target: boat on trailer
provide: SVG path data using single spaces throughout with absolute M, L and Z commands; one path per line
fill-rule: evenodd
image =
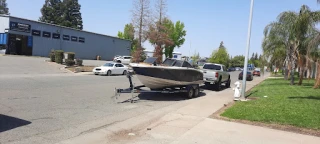
M 115 97 L 120 96 L 121 93 L 180 93 L 185 93 L 188 98 L 198 97 L 201 90 L 200 87 L 204 82 L 203 79 L 203 73 L 197 69 L 191 66 L 189 62 L 183 60 L 179 60 L 168 58 L 161 64 L 156 64 L 156 57 L 148 57 L 144 62 L 140 63 L 130 63 L 129 65 L 133 70 L 133 72 L 127 72 L 127 78 L 129 79 L 130 87 L 126 89 L 119 89 L 115 88 Z M 132 75 L 136 75 L 139 80 L 143 85 L 139 86 L 134 86 L 132 82 Z M 141 89 L 145 87 L 149 88 L 150 90 Z

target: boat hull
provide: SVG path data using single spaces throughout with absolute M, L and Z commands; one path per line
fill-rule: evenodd
M 199 84 L 203 83 L 203 73 L 195 69 L 188 68 L 174 67 L 153 66 L 133 66 L 132 68 L 135 73 L 142 84 L 151 89 L 159 89 L 173 87 L 177 87 L 189 85 L 194 84 Z

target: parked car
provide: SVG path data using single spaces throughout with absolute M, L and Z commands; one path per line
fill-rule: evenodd
M 114 61 L 120 63 L 125 64 L 129 64 L 131 62 L 131 58 L 133 57 L 129 56 L 120 56 L 122 57 L 118 57 L 114 59 Z
M 229 72 L 237 70 L 233 67 L 230 67 L 227 71 Z
M 221 90 L 221 84 L 224 83 L 225 83 L 226 87 L 229 88 L 231 82 L 230 75 L 227 71 L 226 67 L 224 65 L 220 64 L 209 63 L 205 63 L 203 66 L 202 70 L 203 74 L 204 81 L 206 86 L 214 86 L 218 91 Z
M 247 71 L 246 81 L 247 80 L 248 81 L 252 81 L 253 80 L 253 76 L 251 72 L 249 71 Z M 243 71 L 239 74 L 238 79 L 241 80 L 243 79 Z
M 262 69 L 258 68 L 255 68 L 253 72 L 253 76 L 260 76 L 260 70 Z
M 115 55 L 113 59 L 113 61 L 116 61 L 116 59 L 122 57 L 119 55 Z
M 110 62 L 109 62 L 99 67 L 96 67 L 92 70 L 93 74 L 98 75 L 108 75 L 106 76 L 115 75 L 126 75 L 128 71 L 128 67 L 120 63 Z

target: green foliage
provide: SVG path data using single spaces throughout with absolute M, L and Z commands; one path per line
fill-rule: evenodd
M 6 0 L 0 0 L 0 14 L 4 14 L 9 15 L 10 13 L 9 12 L 9 8 L 7 6 Z
M 54 52 L 55 58 L 55 62 L 61 64 L 63 63 L 64 53 L 64 51 L 62 50 L 57 50 Z
M 231 62 L 231 66 L 236 67 L 243 67 L 245 58 L 246 57 L 242 55 L 238 55 L 236 56 L 235 56 L 232 58 L 230 64 Z
M 75 58 L 75 53 L 73 52 L 67 52 L 67 59 L 72 60 L 76 59 Z
M 62 1 L 60 0 L 45 0 L 45 2 L 43 6 L 40 11 L 41 11 L 42 16 L 39 19 L 39 21 L 47 23 L 55 24 L 60 25 L 63 20 L 64 19 L 60 16 L 63 15 L 63 8 Z
M 118 32 L 117 36 L 120 38 L 124 39 L 129 40 L 132 42 L 131 49 L 131 51 L 134 51 L 136 49 L 138 41 L 135 37 L 135 31 L 134 27 L 132 23 L 128 24 L 126 24 L 124 28 L 124 31 L 123 32 L 119 31 Z
M 71 66 L 75 65 L 75 61 L 72 59 L 65 59 L 65 62 L 67 66 Z
M 168 57 L 172 58 L 172 54 L 174 50 L 174 48 L 179 47 L 184 44 L 185 40 L 186 32 L 184 23 L 180 21 L 178 21 L 174 24 L 171 20 L 167 19 L 168 20 L 164 22 L 164 26 L 166 27 L 169 32 L 168 31 L 169 37 L 173 42 L 173 45 L 165 47 L 165 56 Z
M 76 59 L 76 63 L 78 66 L 82 66 L 83 64 L 83 60 L 81 59 Z
M 49 55 L 50 59 L 51 62 L 55 62 L 55 52 L 53 51 L 51 51 Z
M 229 60 L 229 56 L 226 48 L 224 47 L 223 42 L 221 42 L 219 48 L 213 51 L 213 52 L 209 60 L 211 63 L 215 63 L 222 64 L 226 66 L 228 66 Z
M 81 11 L 80 13 L 81 6 L 78 2 L 78 0 L 62 0 L 64 1 L 58 0 L 46 0 L 45 3 L 41 9 L 42 16 L 39 19 L 39 21 L 49 23 L 55 24 L 68 27 L 82 30 L 83 28 L 83 24 L 82 20 Z

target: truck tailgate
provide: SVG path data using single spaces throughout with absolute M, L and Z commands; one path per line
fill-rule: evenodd
M 203 73 L 204 80 L 214 81 L 218 78 L 215 77 L 216 73 L 215 71 L 209 70 L 203 70 L 202 69 Z

